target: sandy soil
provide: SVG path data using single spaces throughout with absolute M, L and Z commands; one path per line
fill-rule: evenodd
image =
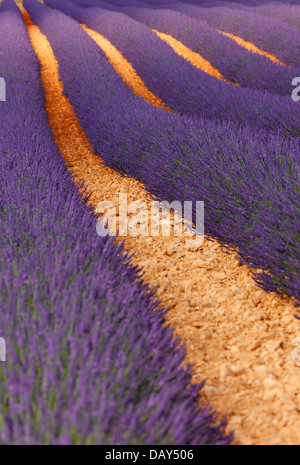
M 192 64 L 198 69 L 220 80 L 226 81 L 223 75 L 216 69 L 212 66 L 210 62 L 206 60 L 199 54 L 193 51 L 187 47 L 182 43 L 171 36 L 167 34 L 160 32 L 156 30 L 153 30 L 161 39 L 168 43 L 177 54 L 181 56 Z
M 266 57 L 272 61 L 273 63 L 290 68 L 290 66 L 286 64 L 281 61 L 275 56 L 268 52 L 264 51 L 260 49 L 250 42 L 246 41 L 239 37 L 229 33 L 223 32 L 225 31 L 218 30 L 218 32 L 230 38 L 236 42 L 239 45 L 243 47 L 249 51 L 253 53 L 256 53 Z

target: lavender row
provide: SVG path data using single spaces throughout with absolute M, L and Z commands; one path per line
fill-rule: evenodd
M 244 87 L 248 87 L 282 95 L 291 95 L 291 83 L 294 77 L 300 75 L 300 68 L 294 68 L 290 69 L 282 66 L 271 63 L 269 59 L 260 55 L 251 52 L 241 47 L 230 39 L 217 32 L 214 28 L 210 27 L 206 22 L 193 19 L 176 11 L 168 9 L 161 10 L 145 8 L 122 8 L 122 11 L 151 28 L 166 33 L 179 40 L 185 45 L 205 58 L 229 80 L 239 84 Z
M 176 3 L 179 4 L 192 4 L 209 7 L 221 4 L 226 4 L 231 7 L 238 8 L 246 8 L 250 6 L 258 6 L 272 3 L 273 4 L 284 4 L 288 6 L 293 5 L 299 5 L 299 0 L 229 0 L 225 1 L 221 0 L 135 0 L 137 3 L 149 5 L 153 7 L 159 6 L 158 7 L 166 5 L 167 6 L 172 5 Z M 105 0 L 113 4 L 116 0 Z M 123 1 L 126 2 L 126 0 Z
M 284 3 L 281 1 L 275 2 L 272 0 L 272 2 L 267 1 L 263 3 L 259 1 L 253 2 L 249 4 L 239 3 L 227 1 L 214 1 L 198 3 L 202 5 L 200 6 L 237 8 L 238 9 L 247 10 L 251 13 L 259 14 L 266 17 L 276 19 L 299 29 L 300 29 L 300 8 L 298 0 L 295 0 L 295 2 L 288 2 Z M 139 2 L 139 6 L 143 4 Z M 172 3 L 170 6 L 172 7 Z
M 58 8 L 75 19 L 102 34 L 117 47 L 133 66 L 137 73 L 144 81 L 148 88 L 173 110 L 181 114 L 212 119 L 218 118 L 224 120 L 233 121 L 241 125 L 248 123 L 256 129 L 263 128 L 271 133 L 279 130 L 288 135 L 299 136 L 300 106 L 295 104 L 291 98 L 250 89 L 243 89 L 221 81 L 197 69 L 191 64 L 174 52 L 170 46 L 144 25 L 130 18 L 126 14 L 106 10 L 102 8 L 81 8 L 67 0 L 62 3 L 55 0 L 47 0 L 46 5 Z
M 205 0 L 197 2 L 198 5 L 208 7 L 225 7 L 243 10 L 271 18 L 279 20 L 296 28 L 300 29 L 300 8 L 298 0 L 285 2 L 285 3 L 280 0 L 276 2 L 267 0 L 264 2 L 256 0 L 249 3 L 238 3 L 233 1 L 211 0 Z M 135 2 L 137 6 L 142 6 L 143 4 L 148 7 L 150 4 L 139 2 Z M 121 2 L 126 4 L 125 0 L 119 0 Z M 117 0 L 112 0 L 113 4 Z M 188 1 L 187 3 L 192 3 L 192 1 Z M 170 6 L 171 8 L 175 1 Z M 168 6 L 168 3 L 163 6 Z
M 258 14 L 253 13 L 249 10 L 242 10 L 231 8 L 207 8 L 188 4 L 176 3 L 171 8 L 191 16 L 196 19 L 207 21 L 213 27 L 238 36 L 252 43 L 259 48 L 274 55 L 288 65 L 295 66 L 300 66 L 300 34 L 299 30 L 284 23 L 278 19 L 268 18 L 268 20 Z
M 245 87 L 249 87 L 290 96 L 291 92 L 291 83 L 294 77 L 299 75 L 300 69 L 295 67 L 291 69 L 272 64 L 269 59 L 245 50 L 230 39 L 220 34 L 213 28 L 203 21 L 193 19 L 176 11 L 169 9 L 157 9 L 143 8 L 143 4 L 134 0 L 113 0 L 114 6 L 119 6 L 119 10 L 150 27 L 169 34 L 176 38 L 194 51 L 199 53 L 206 59 L 228 79 Z M 112 5 L 96 0 L 93 4 L 104 5 L 111 9 Z M 128 8 L 121 8 L 127 3 Z
M 265 16 L 269 18 L 273 18 L 281 21 L 293 27 L 300 29 L 300 8 L 299 4 L 297 5 L 268 4 L 266 5 L 261 5 L 256 7 L 252 9 L 253 13 L 258 14 Z
M 255 278 L 267 290 L 291 295 L 300 301 L 300 251 L 298 233 L 300 222 L 298 206 L 300 201 L 299 190 L 299 144 L 297 140 L 288 140 L 279 135 L 267 135 L 262 130 L 254 134 L 250 128 L 240 128 L 235 124 L 179 116 L 151 106 L 131 92 L 107 61 L 104 54 L 76 22 L 55 10 L 50 10 L 32 0 L 25 0 L 25 6 L 50 42 L 60 67 L 60 74 L 65 86 L 65 90 L 96 153 L 111 167 L 143 182 L 149 192 L 163 200 L 174 201 L 205 201 L 206 234 L 230 246 L 234 244 L 239 250 L 241 260 L 254 268 L 261 268 L 265 271 Z
M 5 338 L 7 346 L 7 363 L 0 366 L 0 444 L 227 444 L 231 439 L 223 435 L 223 425 L 212 426 L 214 418 L 207 410 L 198 408 L 199 386 L 189 387 L 191 379 L 189 371 L 180 368 L 185 354 L 183 349 L 177 349 L 171 330 L 163 326 L 164 314 L 145 285 L 138 280 L 139 271 L 127 263 L 122 247 L 109 238 L 101 238 L 96 235 L 96 218 L 82 201 L 52 137 L 44 106 L 44 96 L 39 74 L 39 65 L 28 38 L 26 28 L 18 10 L 10 0 L 4 0 L 0 14 L 1 71 L 7 82 L 7 102 L 0 104 L 1 123 L 0 132 L 0 245 L 1 251 L 0 274 L 0 336 Z

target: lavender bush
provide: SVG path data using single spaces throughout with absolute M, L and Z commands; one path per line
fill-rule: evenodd
M 298 29 L 277 19 L 270 18 L 266 19 L 260 15 L 252 12 L 252 10 L 241 10 L 233 8 L 218 7 L 214 8 L 208 8 L 187 4 L 178 3 L 171 6 L 175 9 L 193 17 L 193 18 L 206 21 L 213 27 L 238 36 L 252 43 L 263 50 L 273 54 L 282 61 L 287 64 L 293 66 L 300 66 L 300 33 Z
M 299 29 L 300 29 L 300 5 L 274 4 L 263 4 L 252 9 L 255 14 L 260 14 L 269 18 L 273 18 L 281 21 Z
M 226 4 L 226 6 L 237 8 L 246 8 L 250 6 L 258 6 L 272 3 L 280 5 L 281 4 L 288 5 L 298 5 L 300 0 L 230 0 L 226 1 L 220 0 L 134 0 L 142 4 L 151 5 L 151 7 L 158 7 L 166 5 L 181 4 L 192 4 L 209 7 L 221 4 Z M 111 3 L 117 2 L 120 0 L 105 0 Z M 132 0 L 128 0 L 131 2 Z
M 101 33 L 117 47 L 132 64 L 135 70 L 153 93 L 161 98 L 168 107 L 182 114 L 213 119 L 218 118 L 225 120 L 233 121 L 242 125 L 247 122 L 256 129 L 261 127 L 271 132 L 280 129 L 287 134 L 300 137 L 300 106 L 295 105 L 290 96 L 285 97 L 255 90 L 238 88 L 221 81 L 197 69 L 191 64 L 174 52 L 172 48 L 146 27 L 124 14 L 97 8 L 81 9 L 67 0 L 62 3 L 55 0 L 49 0 L 45 2 L 48 6 L 55 6 L 91 28 Z M 290 92 L 293 88 L 289 82 Z
M 122 8 L 122 11 L 151 28 L 169 34 L 180 41 L 192 50 L 197 52 L 207 60 L 229 80 L 239 84 L 243 87 L 247 87 L 290 96 L 291 92 L 291 82 L 294 77 L 300 75 L 300 68 L 294 67 L 290 69 L 282 66 L 271 63 L 269 59 L 260 55 L 251 52 L 241 47 L 229 38 L 223 36 L 205 22 L 193 19 L 176 11 L 168 9 L 161 10 L 140 8 Z
M 213 426 L 214 416 L 207 410 L 198 408 L 199 386 L 188 387 L 191 380 L 190 371 L 181 368 L 185 353 L 172 338 L 174 333 L 164 325 L 164 315 L 153 295 L 139 279 L 139 270 L 128 264 L 122 248 L 110 239 L 96 236 L 96 218 L 81 198 L 55 144 L 48 124 L 39 72 L 39 64 L 31 46 L 22 17 L 12 1 L 4 0 L 0 10 L 0 34 L 1 70 L 7 81 L 8 95 L 7 102 L 0 106 L 0 244 L 1 250 L 0 273 L 0 335 L 5 338 L 7 346 L 7 364 L 0 363 L 0 444 L 228 444 L 232 438 L 223 434 L 223 424 Z
M 197 3 L 199 5 L 207 7 L 223 7 L 234 8 L 250 12 L 251 13 L 259 14 L 266 17 L 276 19 L 299 29 L 300 29 L 300 6 L 298 0 L 284 2 L 281 0 L 269 0 L 261 1 L 257 0 L 249 3 L 238 3 L 235 1 L 222 1 L 204 0 Z M 125 3 L 125 0 L 113 0 L 113 2 L 119 2 Z M 144 4 L 140 2 L 136 2 L 136 6 Z M 186 3 L 193 3 L 192 0 Z M 149 4 L 145 4 L 146 7 L 150 6 Z M 175 1 L 170 6 L 174 5 Z

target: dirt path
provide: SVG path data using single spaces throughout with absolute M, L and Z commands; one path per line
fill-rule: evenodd
M 250 42 L 246 41 L 243 39 L 239 37 L 234 35 L 217 29 L 218 32 L 229 38 L 233 40 L 239 45 L 244 48 L 253 53 L 256 53 L 266 57 L 274 63 L 283 66 L 290 68 L 290 66 L 282 62 L 275 56 L 268 52 L 266 52 L 260 49 Z
M 186 344 L 187 352 L 186 360 L 194 365 L 194 381 L 207 380 L 202 399 L 209 401 L 220 413 L 228 416 L 229 426 L 235 429 L 236 439 L 244 444 L 300 444 L 300 363 L 294 360 L 292 355 L 296 348 L 292 343 L 300 334 L 300 323 L 293 318 L 294 308 L 291 302 L 283 301 L 275 294 L 267 294 L 256 286 L 246 266 L 240 266 L 233 255 L 225 255 L 218 244 L 207 241 L 198 249 L 187 249 L 184 243 L 185 237 L 126 237 L 125 249 L 137 251 L 132 261 L 144 268 L 144 280 L 155 287 L 164 307 L 171 307 L 167 317 L 168 324 L 176 327 L 176 332 Z M 133 179 L 120 177 L 116 172 L 104 166 L 99 157 L 93 154 L 88 140 L 81 128 L 69 102 L 62 94 L 62 85 L 59 81 L 58 66 L 48 41 L 32 23 L 28 15 L 23 12 L 31 41 L 42 66 L 41 74 L 46 96 L 46 107 L 55 139 L 69 168 L 74 174 L 78 183 L 84 181 L 91 196 L 91 203 L 96 207 L 98 202 L 106 200 L 117 202 L 119 193 L 128 193 L 128 197 L 134 200 L 141 199 L 150 202 L 150 198 L 142 185 Z
M 226 78 L 216 69 L 212 66 L 210 62 L 205 59 L 198 53 L 194 52 L 182 43 L 168 34 L 160 32 L 154 29 L 152 30 L 164 41 L 169 44 L 176 53 L 183 58 L 188 61 L 198 69 L 214 77 L 219 80 L 225 81 L 227 82 Z
M 164 109 L 170 112 L 170 108 L 166 106 L 162 100 L 156 96 L 149 90 L 128 61 L 124 57 L 107 39 L 100 34 L 90 29 L 86 26 L 82 25 L 83 28 L 87 33 L 97 44 L 103 51 L 109 61 L 113 66 L 115 70 L 121 77 L 126 84 L 132 89 L 134 93 L 138 95 L 153 105 Z

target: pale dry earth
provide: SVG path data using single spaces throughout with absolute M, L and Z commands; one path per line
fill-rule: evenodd
M 270 60 L 275 64 L 290 68 L 290 66 L 284 63 L 277 58 L 277 57 L 270 53 L 262 50 L 250 42 L 243 39 L 235 35 L 220 30 L 216 30 L 220 33 L 229 38 L 233 40 L 239 45 L 251 52 L 254 53 L 264 56 Z
M 165 105 L 163 101 L 152 93 L 145 85 L 141 78 L 137 74 L 130 63 L 126 60 L 124 58 L 120 52 L 107 39 L 97 32 L 92 30 L 83 24 L 82 27 L 104 52 L 107 58 L 113 66 L 117 73 L 122 76 L 122 78 L 127 85 L 131 88 L 133 92 L 142 97 L 154 106 L 160 107 L 170 112 L 170 108 Z
M 189 62 L 198 69 L 220 80 L 227 81 L 224 77 L 217 69 L 212 66 L 210 62 L 205 59 L 198 53 L 194 52 L 182 43 L 168 34 L 152 29 L 158 36 L 162 40 L 168 43 L 177 54 L 182 57 Z
M 293 316 L 295 309 L 291 301 L 284 301 L 275 294 L 267 294 L 254 284 L 249 268 L 239 264 L 233 254 L 225 255 L 218 244 L 206 239 L 200 248 L 185 248 L 185 237 L 125 237 L 125 250 L 136 251 L 132 261 L 143 267 L 145 281 L 155 288 L 163 306 L 170 309 L 166 317 L 167 322 L 176 329 L 176 333 L 186 345 L 186 362 L 193 364 L 193 380 L 198 382 L 205 378 L 207 382 L 203 392 L 202 401 L 211 403 L 218 412 L 228 418 L 228 429 L 234 428 L 237 442 L 244 444 L 300 444 L 300 363 L 296 361 L 296 351 L 300 344 L 300 324 Z M 108 200 L 117 203 L 119 193 L 127 193 L 132 200 L 144 200 L 150 205 L 150 197 L 142 185 L 134 179 L 122 177 L 104 165 L 99 157 L 93 154 L 89 141 L 81 128 L 69 102 L 62 94 L 62 84 L 59 80 L 58 66 L 48 41 L 32 23 L 29 17 L 23 10 L 31 41 L 42 66 L 41 73 L 45 91 L 47 112 L 54 136 L 63 156 L 77 183 L 85 182 L 87 190 L 91 195 L 90 202 L 96 207 L 100 201 Z

